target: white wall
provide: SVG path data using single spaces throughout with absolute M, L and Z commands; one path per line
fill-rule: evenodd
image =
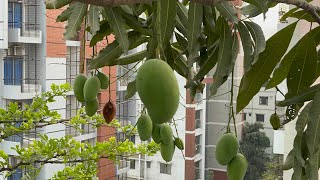
M 0 0 L 0 5 L 1 3 L 0 10 L 0 49 L 7 49 L 8 47 L 8 0 Z

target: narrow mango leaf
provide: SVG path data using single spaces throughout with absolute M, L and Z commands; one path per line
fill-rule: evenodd
M 280 64 L 274 71 L 272 78 L 271 78 L 266 86 L 266 89 L 269 89 L 274 87 L 281 83 L 288 75 L 291 65 L 294 59 L 296 59 L 297 53 L 299 49 L 299 46 L 304 47 L 300 44 L 304 41 L 304 43 L 309 43 L 305 41 L 305 38 L 308 38 L 308 36 L 311 36 L 316 43 L 317 46 L 319 42 L 316 41 L 318 37 L 320 34 L 320 27 L 317 27 L 312 30 L 308 32 L 305 36 L 300 39 L 297 43 L 283 58 Z
M 306 125 L 307 125 L 309 118 L 309 111 L 312 104 L 312 102 L 305 106 L 305 107 L 301 112 L 296 122 L 296 126 L 295 128 L 297 133 L 295 138 L 293 148 L 295 156 L 300 164 L 304 167 L 305 165 L 305 161 L 302 155 L 302 139 L 304 130 Z
M 251 66 L 253 61 L 252 57 L 253 49 L 252 44 L 253 46 L 253 42 L 250 35 L 249 31 L 246 26 L 243 22 L 241 22 L 238 24 L 238 28 L 240 35 L 242 43 L 242 47 L 244 52 L 244 61 L 243 59 L 244 68 L 247 72 L 249 70 Z
M 306 166 L 305 171 L 304 175 L 305 174 L 302 179 L 305 180 L 318 180 L 319 176 L 318 172 L 319 164 L 319 151 L 318 149 L 317 153 L 316 153 L 306 161 Z
M 184 26 L 184 23 L 183 25 L 179 17 L 177 15 L 176 20 L 176 24 L 175 24 L 178 31 L 186 37 L 187 35 L 188 37 L 188 32 L 186 28 L 188 26 Z
M 162 1 L 157 1 L 157 25 L 158 41 L 160 46 L 159 46 L 162 50 L 166 46 L 166 42 L 168 42 L 170 40 L 174 30 L 176 20 L 175 20 L 177 13 L 177 5 L 176 1 L 172 0 L 160 0 Z
M 318 50 L 318 62 L 317 69 L 315 77 L 316 80 L 320 75 L 320 50 Z
M 291 17 L 299 19 L 303 19 L 309 22 L 316 22 L 316 20 L 308 13 L 303 10 L 299 10 L 301 11 L 297 11 L 291 14 L 289 17 Z M 319 15 L 320 15 L 319 11 L 318 14 Z
M 188 43 L 188 50 L 189 54 L 188 61 L 188 65 L 190 68 L 195 61 L 195 59 L 198 55 L 198 53 L 200 49 L 200 44 L 199 39 L 201 32 L 202 21 L 203 11 L 203 7 L 202 5 L 198 3 L 190 2 L 189 9 L 188 20 L 189 18 L 188 31 L 188 37 L 187 35 Z
M 251 18 L 256 16 L 262 13 L 255 5 L 250 4 L 246 6 L 245 6 L 240 9 L 241 13 L 242 14 L 246 16 L 248 16 L 248 18 Z
M 291 9 L 283 15 L 282 16 L 280 19 L 280 21 L 285 21 L 286 19 L 290 17 L 290 15 L 299 9 L 300 8 L 296 7 Z
M 249 21 L 244 21 L 248 30 L 249 30 L 252 37 L 255 43 L 253 57 L 253 64 L 258 58 L 260 53 L 264 51 L 265 49 L 266 44 L 264 35 L 262 30 L 260 26 L 257 24 L 253 22 Z
M 302 172 L 303 168 L 302 165 L 299 163 L 296 157 L 294 157 L 293 168 L 294 171 L 293 172 L 291 180 L 301 180 L 303 176 L 303 170 Z
M 46 0 L 46 8 L 49 9 L 58 9 L 70 3 L 72 0 Z
M 286 158 L 284 163 L 281 165 L 281 169 L 284 170 L 288 170 L 292 168 L 294 163 L 294 157 L 295 159 L 294 152 L 292 149 L 288 154 Z
M 245 73 L 241 81 L 239 89 L 239 93 L 237 99 L 237 112 L 240 112 L 243 108 L 247 106 L 247 105 L 253 97 L 259 91 L 262 86 L 268 79 L 273 70 L 276 65 L 280 60 L 286 51 L 288 47 L 292 37 L 294 31 L 297 24 L 297 22 L 286 27 L 274 35 L 267 41 L 265 50 L 260 54 L 257 63 L 253 64 L 249 71 Z
M 148 28 L 144 28 L 143 26 L 144 26 L 140 20 L 135 16 L 131 14 L 127 13 L 123 11 L 121 11 L 121 14 L 125 21 L 128 26 L 133 29 L 143 34 L 147 35 L 152 36 L 153 34 L 152 30 Z
M 155 58 L 156 58 L 156 50 L 158 43 L 157 39 L 155 38 L 157 37 L 151 37 L 148 42 L 147 46 L 148 54 L 146 58 L 148 59 Z
M 174 69 L 182 76 L 186 78 L 187 78 L 188 74 L 188 69 L 187 60 L 177 51 L 173 48 L 172 49 L 172 50 L 174 58 L 174 62 L 175 64 Z
M 318 91 L 315 95 L 314 99 L 310 108 L 309 115 L 309 120 L 307 126 L 306 133 L 306 137 L 307 145 L 309 152 L 310 172 L 308 173 L 311 180 L 316 179 L 318 179 L 318 163 L 319 159 L 318 155 L 319 151 L 320 135 L 320 107 L 319 109 L 320 103 L 320 91 Z
M 223 2 L 219 4 L 216 4 L 215 6 L 222 16 L 228 20 L 229 21 L 233 23 L 238 23 L 238 20 L 237 11 L 231 2 L 227 1 Z
M 125 27 L 125 22 L 121 15 L 120 10 L 117 8 L 105 7 L 105 11 L 108 19 L 109 21 L 109 25 L 110 25 L 113 32 L 115 34 L 116 40 L 120 45 L 124 52 L 126 52 L 128 51 L 129 43 L 127 31 Z
M 204 11 L 203 16 L 203 20 L 204 26 L 206 31 L 208 31 L 208 33 L 213 33 L 215 29 L 214 14 L 213 16 L 212 8 L 209 6 L 203 6 Z
M 320 141 L 320 107 L 319 109 L 320 103 L 320 91 L 318 91 L 315 95 L 313 102 L 310 108 L 309 115 L 309 120 L 307 125 L 306 134 L 307 145 L 309 150 L 310 155 L 310 159 L 315 153 L 317 153 Z
M 104 20 L 100 22 L 100 30 L 96 32 L 96 34 L 91 38 L 90 45 L 91 47 L 97 44 L 97 42 L 102 41 L 104 38 L 110 34 L 111 34 L 112 31 L 108 22 L 109 21 Z
M 108 66 L 119 65 L 126 65 L 130 64 L 144 60 L 144 59 L 147 55 L 148 54 L 147 50 L 143 50 L 145 51 L 142 51 L 132 54 L 127 55 L 114 60 L 114 61 L 109 63 Z
M 72 4 L 66 9 L 57 17 L 56 22 L 62 22 L 67 21 L 70 16 L 72 13 L 74 4 Z
M 210 70 L 215 66 L 218 60 L 219 50 L 219 46 L 215 46 L 214 50 L 212 50 L 210 54 L 209 54 L 207 59 L 200 68 L 199 72 L 198 72 L 194 78 L 195 81 L 198 80 L 202 79 L 205 75 L 207 75 Z
M 300 91 L 308 87 L 313 83 L 316 72 L 317 66 L 317 57 L 316 45 L 311 36 L 307 36 L 301 43 L 298 48 L 295 59 L 293 61 L 290 68 L 287 79 L 288 94 L 296 95 L 296 94 L 300 93 Z
M 137 92 L 136 87 L 136 82 L 135 80 L 133 81 L 128 83 L 128 84 L 125 97 L 124 99 L 127 100 L 134 96 L 136 93 Z
M 100 51 L 99 53 L 90 63 L 89 69 L 95 69 L 100 68 L 104 66 L 109 66 L 109 65 L 114 63 L 114 60 L 118 58 L 123 54 L 123 50 L 120 45 L 117 41 L 113 41 L 113 42 Z M 142 36 L 139 34 L 129 34 L 130 45 L 129 48 L 130 49 L 134 48 L 147 41 L 147 38 Z
M 183 25 L 183 26 L 187 27 L 188 25 L 188 10 L 181 2 L 177 1 L 177 16 L 178 16 L 180 20 Z
M 318 84 L 309 88 L 305 89 L 298 94 L 288 99 L 285 99 L 285 100 L 278 103 L 277 102 L 277 106 L 279 106 L 283 107 L 295 104 L 297 104 L 312 100 L 313 99 L 316 92 L 320 90 L 320 84 Z
M 268 10 L 268 1 L 264 0 L 244 0 L 244 1 L 253 5 L 257 7 L 257 9 L 261 12 L 263 12 L 264 18 L 265 20 L 265 15 Z
M 121 5 L 121 9 L 125 12 L 129 14 L 133 14 L 132 15 L 134 14 L 133 9 L 133 7 L 131 7 L 128 5 Z
M 211 94 L 212 95 L 216 94 L 218 88 L 222 85 L 223 81 L 223 80 L 228 74 L 230 67 L 232 64 L 232 53 L 230 53 L 230 50 L 232 50 L 233 42 L 232 33 L 227 21 L 220 17 L 217 21 L 221 21 L 220 31 L 219 50 L 218 60 L 216 70 L 214 75 L 213 76 L 214 82 L 210 88 Z
M 182 36 L 178 33 L 175 33 L 175 36 L 178 43 L 182 51 L 187 50 L 188 45 L 188 41 Z
M 84 3 L 79 2 L 75 2 L 74 4 L 72 13 L 68 19 L 68 22 L 66 28 L 65 28 L 66 30 L 64 34 L 65 39 L 67 39 L 67 40 L 75 38 L 77 36 L 77 32 L 79 31 L 84 17 L 86 16 L 87 12 L 88 5 Z
M 91 35 L 95 35 L 97 31 L 101 30 L 100 29 L 100 23 L 99 25 L 100 19 L 100 13 L 101 7 L 93 5 L 90 5 L 90 6 L 88 14 L 88 26 L 90 27 L 90 31 Z

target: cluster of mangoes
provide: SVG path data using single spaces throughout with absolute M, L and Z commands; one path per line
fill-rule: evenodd
M 168 162 L 171 161 L 176 147 L 182 150 L 184 149 L 183 141 L 179 138 L 174 138 L 172 130 L 169 124 L 166 124 L 172 119 L 178 108 L 179 102 L 179 88 L 177 80 L 171 67 L 165 62 L 159 59 L 149 59 L 140 67 L 136 77 L 136 88 L 141 100 L 144 104 L 147 110 L 148 114 L 144 113 L 139 117 L 137 124 L 138 132 L 141 140 L 144 141 L 152 138 L 156 143 L 160 143 L 160 151 L 163 159 Z
M 227 175 L 229 180 L 243 180 L 247 169 L 248 165 L 246 158 L 240 153 L 238 153 L 239 145 L 238 141 L 236 137 L 233 133 L 226 133 L 219 139 L 216 148 L 215 154 L 217 162 L 221 165 L 226 166 L 227 164 Z
M 272 125 L 272 126 L 274 130 L 278 130 L 281 126 L 281 122 L 279 116 L 275 113 L 271 115 L 269 120 L 271 125 Z
M 109 79 L 105 74 L 98 71 L 96 75 L 89 78 L 87 78 L 87 76 L 83 74 L 79 74 L 75 79 L 73 87 L 75 96 L 78 101 L 81 102 L 85 103 L 85 111 L 87 115 L 91 117 L 92 116 L 97 112 L 99 106 L 99 102 L 97 98 L 98 92 L 99 94 L 100 89 L 107 89 L 109 86 Z

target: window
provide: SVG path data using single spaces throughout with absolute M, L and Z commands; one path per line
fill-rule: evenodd
M 269 97 L 261 96 L 259 98 L 259 104 L 262 105 L 268 105 L 268 98 Z
M 131 136 L 130 137 L 130 141 L 134 143 L 135 143 L 135 135 Z
M 171 175 L 171 164 L 168 164 L 160 163 L 160 173 L 164 174 L 168 174 Z
M 201 135 L 199 135 L 195 137 L 195 142 L 196 154 L 200 154 L 201 152 Z
M 147 161 L 147 168 L 151 168 L 151 162 Z
M 200 164 L 201 160 L 198 161 L 194 163 L 195 169 L 195 180 L 201 179 L 200 178 L 201 174 L 200 176 L 201 171 L 200 168 Z
M 21 85 L 23 72 L 23 63 L 22 58 L 5 57 L 4 60 L 4 84 L 7 85 Z
M 8 5 L 8 24 L 9 28 L 21 28 L 22 22 L 22 3 L 13 2 L 9 2 Z
M 264 114 L 256 114 L 256 121 L 260 122 L 264 122 Z
M 202 110 L 196 110 L 195 115 L 195 119 L 196 123 L 195 121 L 196 125 L 196 129 L 199 128 L 201 128 L 201 114 Z
M 243 113 L 243 120 L 246 121 L 246 117 L 247 113 Z
M 135 160 L 130 160 L 130 169 L 135 169 Z

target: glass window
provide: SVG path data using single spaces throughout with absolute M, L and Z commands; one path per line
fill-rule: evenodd
M 4 58 L 4 84 L 7 85 L 21 85 L 22 80 L 23 68 L 23 63 L 22 58 L 17 58 L 8 57 Z
M 164 174 L 168 174 L 171 175 L 171 164 L 168 164 L 160 163 L 160 173 Z
M 264 122 L 264 114 L 256 114 L 256 121 L 260 122 Z
M 246 117 L 247 113 L 243 113 L 243 120 L 246 121 Z
M 259 98 L 259 104 L 262 105 L 268 105 L 268 98 L 269 97 L 261 96 Z
M 148 161 L 147 164 L 147 168 L 151 168 L 151 162 Z
M 201 135 L 198 135 L 197 137 L 196 135 L 195 142 L 196 154 L 200 154 L 201 152 Z
M 135 160 L 130 160 L 130 169 L 135 169 Z

